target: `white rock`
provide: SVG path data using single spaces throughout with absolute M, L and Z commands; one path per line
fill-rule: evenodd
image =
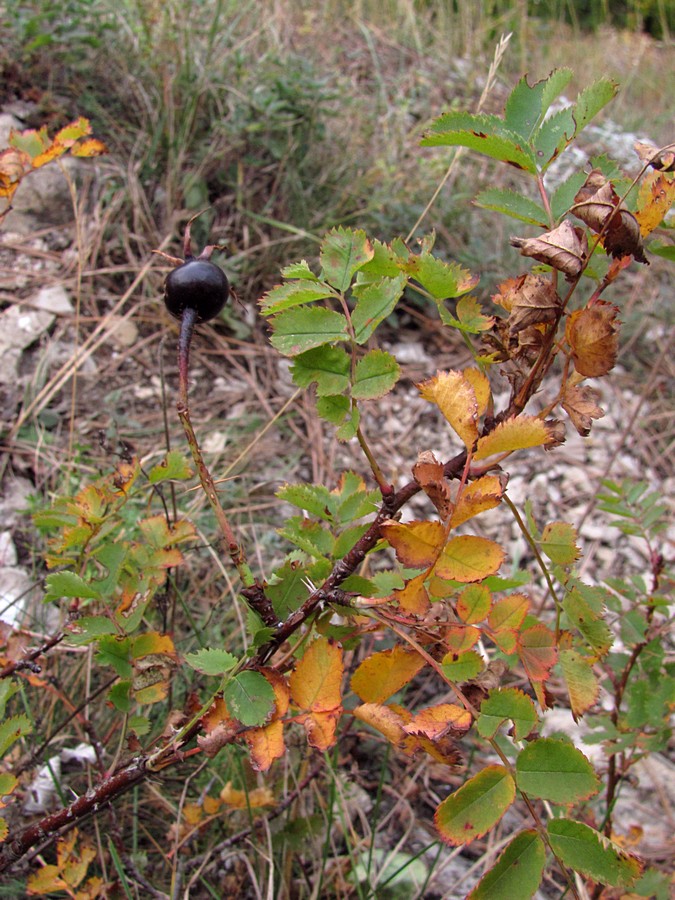
M 73 311 L 73 305 L 65 288 L 61 285 L 57 284 L 50 287 L 43 288 L 25 302 L 33 308 L 43 310 L 58 315 L 70 315 Z

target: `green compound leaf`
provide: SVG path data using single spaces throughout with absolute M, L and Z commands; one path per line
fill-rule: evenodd
M 245 726 L 259 726 L 263 724 L 271 712 L 275 702 L 275 695 L 272 686 L 259 672 L 245 671 L 236 676 L 224 686 L 223 695 L 228 708 L 232 715 Z
M 230 671 L 237 663 L 237 658 L 230 653 L 224 650 L 216 648 L 203 648 L 198 651 L 186 654 L 184 658 L 186 663 L 192 668 L 205 675 L 212 676 L 221 676 Z
M 457 263 L 446 263 L 426 251 L 418 255 L 411 255 L 404 267 L 405 272 L 413 279 L 421 284 L 424 289 L 436 300 L 443 300 L 458 297 L 474 288 L 479 279 Z
M 547 557 L 553 562 L 559 565 L 571 565 L 580 557 L 580 551 L 576 544 L 577 535 L 576 530 L 572 525 L 564 522 L 554 522 L 545 526 L 541 538 L 541 548 Z
M 493 738 L 500 726 L 509 720 L 513 722 L 513 736 L 516 741 L 524 740 L 534 729 L 539 721 L 533 701 L 519 689 L 513 688 L 493 689 L 486 700 L 481 704 L 479 717 L 476 723 L 477 732 L 487 739 Z
M 354 292 L 357 297 L 356 307 L 351 315 L 352 326 L 356 342 L 363 345 L 370 337 L 379 324 L 391 314 L 402 294 L 406 283 L 405 275 L 400 274 L 394 278 L 386 278 L 373 282 L 362 288 L 355 288 Z
M 603 657 L 607 654 L 613 643 L 613 636 L 611 630 L 602 617 L 602 612 L 598 612 L 593 607 L 584 597 L 579 589 L 575 587 L 564 596 L 563 603 L 563 609 L 570 622 L 580 633 L 599 657 Z
M 30 721 L 26 715 L 18 715 L 9 718 L 0 723 L 0 757 L 3 756 L 16 740 L 32 732 L 32 726 Z
M 479 883 L 468 896 L 466 900 L 529 900 L 534 894 L 540 884 L 546 860 L 546 850 L 543 842 L 535 830 L 526 830 L 517 835 L 506 848 L 490 871 L 485 874 Z
M 317 282 L 319 279 L 311 270 L 306 260 L 303 259 L 297 262 L 289 264 L 281 269 L 281 275 L 287 279 L 299 279 Z
M 533 151 L 518 134 L 508 129 L 499 117 L 487 115 L 476 115 L 464 112 L 452 112 L 441 116 L 432 125 L 430 130 L 421 142 L 421 146 L 464 146 L 497 160 L 509 163 L 532 174 L 537 174 L 537 161 Z
M 71 632 L 70 641 L 76 645 L 85 645 L 99 638 L 104 635 L 114 635 L 118 634 L 118 630 L 114 623 L 108 618 L 104 616 L 92 616 L 79 618 L 68 627 Z
M 477 334 L 491 329 L 495 321 L 494 317 L 487 316 L 483 314 L 480 303 L 475 296 L 462 296 L 456 304 L 456 317 L 451 314 L 441 301 L 436 301 L 441 320 L 444 325 L 455 328 L 463 332 L 471 334 Z
M 579 134 L 594 117 L 615 97 L 618 91 L 618 84 L 609 78 L 603 77 L 587 87 L 578 95 L 574 110 L 574 118 L 576 125 L 575 136 Z
M 507 128 L 519 135 L 527 142 L 529 142 L 542 116 L 542 101 L 546 84 L 546 80 L 538 81 L 532 86 L 528 83 L 526 74 L 517 84 L 507 99 L 504 112 L 504 121 Z
M 322 244 L 320 254 L 320 259 L 323 270 L 323 275 L 328 283 L 343 293 L 350 285 L 354 273 L 374 257 L 374 251 L 364 231 L 345 229 L 340 227 L 328 232 Z
M 443 674 L 451 681 L 457 684 L 465 682 L 474 678 L 480 673 L 483 668 L 483 661 L 481 655 L 474 650 L 470 650 L 457 654 L 448 654 L 443 658 L 442 665 Z
M 550 201 L 551 211 L 556 221 L 565 215 L 573 204 L 575 196 L 584 183 L 587 177 L 585 172 L 581 171 L 572 174 L 556 188 L 551 196 Z
M 474 204 L 482 208 L 498 211 L 515 219 L 545 228 L 549 227 L 545 210 L 537 203 L 513 191 L 504 189 L 489 189 L 479 193 L 474 200 Z
M 573 716 L 576 720 L 595 704 L 599 695 L 599 685 L 593 670 L 592 661 L 582 655 L 573 649 L 562 649 L 559 655 L 560 666 L 567 686 Z
M 539 159 L 542 173 L 560 153 L 573 139 L 575 132 L 575 125 L 572 106 L 569 106 L 548 117 L 538 130 L 534 138 L 533 145 Z
M 123 679 L 131 679 L 133 672 L 132 665 L 130 659 L 131 641 L 128 637 L 112 636 L 105 635 L 99 640 L 98 651 L 95 658 L 98 664 L 112 666 L 119 677 Z
M 286 484 L 277 490 L 276 497 L 327 521 L 331 521 L 333 511 L 335 506 L 336 498 L 325 486 L 312 484 L 299 483 L 297 484 Z
M 639 860 L 619 847 L 592 828 L 582 823 L 568 819 L 553 819 L 548 821 L 547 830 L 552 848 L 561 861 L 576 871 L 602 884 L 614 887 L 631 887 L 641 874 L 643 866 Z
M 73 572 L 64 571 L 57 573 L 52 573 L 46 577 L 47 591 L 44 598 L 45 602 L 60 599 L 64 597 L 90 599 L 100 599 L 100 593 L 95 587 Z
M 400 376 L 400 368 L 395 358 L 387 352 L 382 350 L 372 350 L 358 362 L 355 368 L 354 381 L 352 388 L 352 397 L 359 400 L 376 399 L 381 397 L 393 389 Z
M 435 824 L 443 841 L 449 845 L 467 844 L 486 833 L 500 820 L 515 798 L 515 784 L 507 769 L 502 766 L 493 765 L 485 768 L 442 802 L 435 813 Z
M 325 308 L 309 307 L 288 310 L 281 312 L 272 319 L 273 334 L 270 339 L 273 346 L 286 356 L 294 356 L 321 345 L 348 339 L 346 318 L 342 314 Z
M 590 762 L 576 747 L 565 741 L 548 738 L 544 738 L 532 742 L 525 747 L 518 756 L 516 763 L 517 782 L 519 789 L 531 796 L 562 804 L 571 804 L 588 798 L 597 792 L 599 784 L 597 776 Z
M 187 458 L 180 451 L 170 450 L 163 460 L 149 471 L 148 479 L 151 484 L 155 484 L 169 480 L 185 480 L 191 478 L 193 474 L 193 470 L 189 466 Z
M 306 388 L 313 382 L 317 383 L 317 396 L 335 395 L 347 390 L 350 380 L 351 360 L 349 355 L 341 348 L 328 346 L 322 346 L 308 351 L 295 357 L 290 369 L 294 381 L 300 388 Z
M 335 293 L 329 285 L 316 281 L 312 282 L 300 280 L 285 283 L 274 287 L 263 296 L 260 301 L 262 315 L 271 315 L 290 308 L 313 302 L 333 296 Z

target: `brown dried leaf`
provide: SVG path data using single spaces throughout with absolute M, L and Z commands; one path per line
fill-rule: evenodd
M 561 405 L 568 414 L 579 434 L 584 437 L 590 433 L 593 419 L 598 419 L 606 415 L 600 406 L 596 403 L 600 398 L 600 393 L 595 389 L 587 385 L 572 386 L 568 385 L 565 391 Z
M 424 451 L 419 454 L 417 463 L 413 467 L 412 473 L 415 480 L 420 487 L 427 495 L 437 510 L 442 520 L 446 521 L 452 510 L 452 502 L 450 498 L 450 491 L 448 482 L 444 475 L 444 469 L 443 464 L 439 462 L 431 451 Z
M 602 301 L 598 301 L 592 305 L 571 313 L 567 321 L 565 335 L 570 346 L 575 367 L 578 373 L 586 377 L 598 377 L 606 374 L 615 366 L 618 349 L 618 308 L 612 304 Z
M 514 290 L 510 296 L 511 310 L 508 321 L 510 334 L 513 335 L 533 325 L 551 323 L 556 321 L 561 307 L 561 300 L 550 280 L 542 275 L 528 274 L 521 281 L 519 287 Z
M 573 226 L 568 220 L 564 220 L 558 228 L 534 238 L 528 239 L 517 237 L 511 237 L 510 241 L 511 245 L 519 249 L 522 256 L 533 258 L 548 265 L 564 274 L 569 278 L 575 278 L 580 274 L 588 253 L 587 239 L 584 230 Z
M 675 171 L 675 151 L 672 145 L 667 146 L 666 148 L 658 149 L 651 145 L 643 142 L 635 142 L 634 147 L 635 151 L 639 158 L 642 162 L 648 164 L 657 171 L 666 172 L 671 172 Z
M 603 244 L 608 253 L 614 257 L 631 255 L 639 262 L 647 263 L 643 250 L 639 225 L 634 215 L 622 204 L 611 183 L 604 181 L 604 177 L 597 170 L 593 170 L 575 198 L 575 204 L 570 211 L 596 233 L 603 233 Z M 602 185 L 593 190 L 602 179 Z

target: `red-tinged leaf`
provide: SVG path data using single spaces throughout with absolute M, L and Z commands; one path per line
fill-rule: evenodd
M 403 589 L 394 589 L 392 597 L 398 604 L 400 609 L 407 614 L 419 616 L 423 615 L 430 607 L 428 592 L 424 584 L 426 573 L 423 573 L 407 581 Z
M 471 714 L 464 708 L 455 704 L 442 704 L 422 710 L 415 714 L 411 722 L 404 726 L 405 733 L 416 735 L 422 735 L 434 741 L 450 733 L 454 736 L 463 736 L 470 729 L 472 722 Z
M 518 788 L 530 796 L 551 801 L 557 804 L 570 805 L 587 799 L 598 791 L 599 780 L 591 764 L 581 751 L 568 741 L 549 738 L 540 738 L 528 744 L 519 754 L 516 761 L 516 773 Z
M 465 486 L 458 498 L 450 520 L 451 528 L 455 528 L 482 512 L 495 507 L 499 505 L 503 494 L 506 478 L 502 479 L 496 475 L 486 475 L 472 482 Z
M 628 888 L 632 886 L 642 873 L 643 863 L 586 824 L 569 819 L 555 818 L 548 821 L 547 830 L 552 849 L 565 865 L 603 885 Z
M 477 448 L 473 458 L 478 461 L 497 454 L 508 453 L 518 450 L 538 446 L 544 446 L 551 441 L 551 434 L 546 424 L 538 417 L 521 415 L 501 422 L 493 431 L 478 440 Z
M 336 710 L 328 712 L 314 712 L 296 717 L 298 722 L 303 725 L 307 735 L 308 744 L 321 752 L 325 752 L 335 745 L 337 726 L 342 711 Z
M 54 141 L 58 142 L 67 147 L 69 147 L 78 140 L 91 134 L 92 129 L 89 120 L 84 117 L 79 118 L 60 129 L 54 137 Z
M 382 703 L 408 683 L 426 664 L 425 660 L 416 652 L 397 645 L 389 650 L 378 652 L 365 659 L 356 670 L 351 680 L 351 688 L 364 702 Z
M 542 839 L 535 830 L 527 830 L 519 833 L 509 844 L 491 868 L 466 898 L 470 900 L 529 900 L 535 893 L 540 884 L 546 861 L 546 848 Z
M 442 802 L 438 808 L 434 817 L 436 827 L 442 840 L 450 846 L 465 845 L 487 833 L 498 822 L 515 799 L 515 783 L 507 769 L 502 766 L 491 765 L 485 768 Z
M 521 690 L 514 688 L 500 688 L 491 691 L 487 699 L 481 704 L 479 717 L 476 724 L 478 732 L 484 737 L 490 739 L 494 737 L 500 727 L 508 720 L 513 721 L 513 736 L 515 740 L 520 741 L 528 737 L 538 724 L 538 718 L 534 704 L 530 698 Z
M 575 528 L 570 524 L 563 522 L 554 522 L 545 526 L 541 539 L 541 548 L 547 557 L 556 564 L 566 566 L 573 564 L 580 556 L 580 551 L 576 544 L 577 533 Z
M 441 518 L 445 522 L 450 514 L 452 507 L 449 484 L 445 477 L 443 464 L 439 462 L 431 451 L 424 451 L 419 454 L 417 463 L 413 467 L 413 477 L 435 506 Z
M 526 629 L 520 633 L 517 643 L 519 655 L 530 681 L 534 683 L 544 681 L 549 677 L 550 671 L 557 661 L 557 649 L 555 645 L 555 635 L 545 624 L 539 624 Z
M 465 652 L 473 647 L 479 641 L 482 632 L 477 628 L 471 625 L 449 625 L 444 629 L 443 638 L 443 643 L 447 653 L 457 655 Z
M 343 652 L 339 645 L 327 638 L 321 637 L 311 643 L 291 674 L 289 681 L 291 697 L 294 703 L 301 709 L 310 709 L 315 712 L 329 712 L 341 709 L 341 686 L 343 671 Z
M 429 521 L 412 522 L 403 524 L 390 520 L 380 526 L 380 533 L 394 549 L 398 560 L 404 565 L 413 568 L 427 568 L 435 563 L 445 541 L 445 530 L 441 523 Z
M 460 619 L 466 624 L 475 624 L 484 620 L 488 614 L 490 610 L 492 602 L 492 597 L 488 588 L 481 584 L 472 584 L 463 590 L 459 596 L 456 603 L 456 612 Z
M 434 574 L 440 578 L 466 583 L 477 582 L 496 573 L 499 569 L 505 557 L 505 550 L 498 544 L 485 538 L 469 535 L 464 535 L 450 539 L 444 548 L 435 567 Z
M 636 218 L 640 227 L 640 232 L 643 237 L 647 235 L 660 225 L 675 200 L 675 178 L 662 174 L 652 173 L 645 178 L 640 187 L 638 198 L 638 209 L 636 213 Z
M 250 729 L 244 734 L 250 751 L 251 766 L 254 770 L 262 772 L 267 771 L 275 760 L 283 757 L 285 750 L 283 731 L 284 727 L 282 721 L 276 720 L 264 727 Z
M 591 661 L 573 649 L 565 649 L 560 651 L 560 662 L 563 676 L 567 685 L 571 709 L 575 722 L 597 702 L 599 694 L 599 684 L 594 674 Z
M 575 227 L 568 220 L 564 220 L 558 227 L 551 231 L 533 238 L 511 237 L 510 241 L 511 245 L 519 249 L 522 255 L 544 263 L 561 272 L 571 279 L 576 278 L 581 272 L 588 256 L 588 245 L 585 231 L 580 227 Z
M 478 437 L 478 405 L 474 388 L 460 371 L 439 372 L 435 376 L 417 385 L 423 399 L 435 404 L 470 451 Z
M 91 158 L 109 153 L 108 148 L 105 143 L 95 138 L 89 138 L 78 142 L 70 148 L 70 155 L 81 158 Z
M 565 337 L 570 347 L 575 367 L 578 373 L 586 377 L 597 377 L 607 374 L 615 365 L 618 351 L 619 311 L 615 305 L 598 300 L 594 305 L 572 312 L 567 319 Z

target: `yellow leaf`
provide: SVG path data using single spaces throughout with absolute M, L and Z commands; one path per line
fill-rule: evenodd
M 426 664 L 424 659 L 416 652 L 396 645 L 392 649 L 376 653 L 365 659 L 358 667 L 351 679 L 351 689 L 365 702 L 382 703 L 409 682 Z
M 451 732 L 458 736 L 465 734 L 471 728 L 472 718 L 470 713 L 462 707 L 454 704 L 441 704 L 422 710 L 415 714 L 411 722 L 404 726 L 405 732 L 415 735 L 423 735 L 432 740 L 436 740 Z
M 490 383 L 487 377 L 482 371 L 477 368 L 469 368 L 464 370 L 462 374 L 471 385 L 473 387 L 477 403 L 477 414 L 479 418 L 484 414 L 487 408 L 491 395 Z
M 426 568 L 434 564 L 443 546 L 445 539 L 445 531 L 441 523 L 430 521 L 413 522 L 402 524 L 391 520 L 380 526 L 380 533 L 395 550 L 397 558 L 403 565 L 415 568 Z
M 530 605 L 530 600 L 525 594 L 516 593 L 503 598 L 495 603 L 488 617 L 488 625 L 492 630 L 497 631 L 505 629 L 518 629 L 524 620 Z
M 421 395 L 424 399 L 437 405 L 443 415 L 462 440 L 468 450 L 472 449 L 475 442 L 478 437 L 478 404 L 473 386 L 464 376 L 462 372 L 456 371 L 439 372 L 433 377 L 418 385 Z
M 649 174 L 642 183 L 638 195 L 638 209 L 635 216 L 640 226 L 640 232 L 643 237 L 652 232 L 662 221 L 675 200 L 675 178 L 654 172 Z
M 71 155 L 78 157 L 87 158 L 107 154 L 108 150 L 107 146 L 101 141 L 95 138 L 90 138 L 81 141 L 71 147 Z
M 369 702 L 357 706 L 353 711 L 353 716 L 381 733 L 395 746 L 402 746 L 407 736 L 404 727 L 403 719 L 395 710 L 382 704 Z
M 182 814 L 185 821 L 188 825 L 193 826 L 197 825 L 204 818 L 204 808 L 198 803 L 188 803 L 183 806 Z
M 492 603 L 492 597 L 488 588 L 484 585 L 472 584 L 463 590 L 457 599 L 456 606 L 457 615 L 466 624 L 475 624 L 484 620 L 490 610 Z
M 398 604 L 401 610 L 412 615 L 422 615 L 430 608 L 430 603 L 427 590 L 424 584 L 426 576 L 426 572 L 425 572 L 407 581 L 403 589 L 395 589 L 393 592 L 393 598 Z
M 498 506 L 501 501 L 504 488 L 502 481 L 497 475 L 486 475 L 466 485 L 459 496 L 450 520 L 451 528 L 455 528 L 481 512 Z
M 441 578 L 467 583 L 480 581 L 498 571 L 505 557 L 505 552 L 499 544 L 485 538 L 469 535 L 463 535 L 452 539 L 445 546 L 435 567 L 434 574 Z
M 479 439 L 474 457 L 475 460 L 482 460 L 496 454 L 500 454 L 547 444 L 552 439 L 545 422 L 533 416 L 520 416 L 502 421 L 491 433 Z
M 66 153 L 67 148 L 61 144 L 55 141 L 43 152 L 35 156 L 32 161 L 33 168 L 39 168 L 43 166 Z
M 290 691 L 293 702 L 301 709 L 308 709 L 314 712 L 328 712 L 341 709 L 341 684 L 343 672 L 343 655 L 341 647 L 333 641 L 324 637 L 320 637 L 311 643 L 291 674 L 289 681 Z
M 577 719 L 595 704 L 599 695 L 599 685 L 593 672 L 592 661 L 572 649 L 565 649 L 560 651 L 560 662 L 563 676 L 567 685 L 573 717 Z
M 270 788 L 266 787 L 262 787 L 247 791 L 240 790 L 232 788 L 232 783 L 228 782 L 220 793 L 220 797 L 223 802 L 229 806 L 238 809 L 259 808 L 265 806 L 274 806 L 276 801 Z

